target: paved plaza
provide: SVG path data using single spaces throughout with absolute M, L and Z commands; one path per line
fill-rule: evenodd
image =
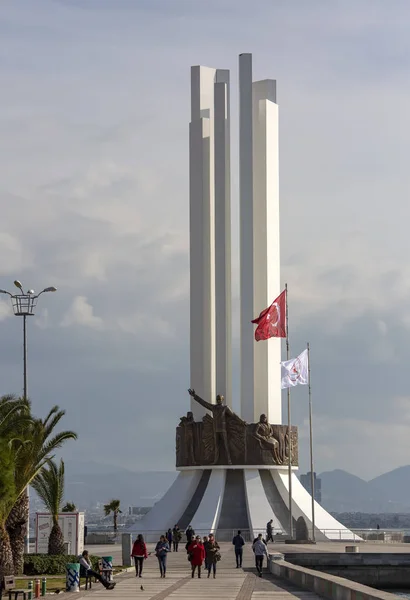
M 145 561 L 143 578 L 136 578 L 134 572 L 125 574 L 116 578 L 117 584 L 113 591 L 107 591 L 99 584 L 93 584 L 92 592 L 87 592 L 83 595 L 92 594 L 94 600 L 108 600 L 112 598 L 116 600 L 138 599 L 145 600 L 187 600 L 191 599 L 202 600 L 254 600 L 268 598 L 279 600 L 316 600 L 316 594 L 300 590 L 285 582 L 271 576 L 266 570 L 262 579 L 255 575 L 254 559 L 250 544 L 246 545 L 244 552 L 243 569 L 236 569 L 234 550 L 232 545 L 227 543 L 221 543 L 222 560 L 218 563 L 216 579 L 207 579 L 207 573 L 202 573 L 201 579 L 191 579 L 190 567 L 183 543 L 178 553 L 168 553 L 167 574 L 166 579 L 160 579 L 157 560 L 153 554 Z M 110 554 L 119 559 L 118 548 L 112 548 Z M 95 554 L 98 547 L 89 546 L 90 551 Z M 153 550 L 153 544 L 148 544 L 149 550 Z

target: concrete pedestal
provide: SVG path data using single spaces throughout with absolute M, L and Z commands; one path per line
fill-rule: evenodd
M 133 543 L 131 534 L 127 533 L 123 533 L 121 537 L 122 547 L 122 565 L 125 567 L 130 567 L 132 564 L 131 554 L 132 548 Z
M 267 522 L 273 518 L 274 536 L 288 536 L 289 510 L 288 473 L 286 468 L 242 468 L 221 467 L 210 469 L 193 468 L 180 472 L 175 482 L 164 496 L 142 520 L 138 522 L 138 533 L 143 533 L 146 541 L 154 541 L 165 531 L 176 524 L 184 531 L 190 523 L 197 534 L 203 535 L 214 532 L 220 540 L 230 540 L 239 528 L 251 540 L 259 533 L 265 534 Z M 337 521 L 323 507 L 315 503 L 315 540 L 354 540 L 353 533 Z M 312 530 L 311 511 L 311 497 L 293 472 L 292 478 L 293 516 L 296 521 L 301 515 L 306 521 L 310 534 Z

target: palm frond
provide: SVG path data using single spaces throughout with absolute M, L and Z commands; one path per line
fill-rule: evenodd
M 44 467 L 36 476 L 32 482 L 32 486 L 52 516 L 55 523 L 58 523 L 58 514 L 60 510 L 64 494 L 64 463 L 61 459 L 59 467 L 53 460 L 47 460 L 47 467 Z

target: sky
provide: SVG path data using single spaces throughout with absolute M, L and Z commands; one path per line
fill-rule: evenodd
M 188 130 L 190 103 L 190 65 L 201 64 L 231 70 L 234 255 L 238 245 L 237 59 L 241 52 L 253 53 L 254 79 L 276 78 L 280 116 L 281 281 L 289 285 L 289 320 L 291 351 L 295 355 L 311 344 L 315 463 L 318 472 L 340 468 L 367 479 L 410 462 L 410 395 L 407 371 L 410 360 L 410 309 L 409 220 L 410 80 L 410 4 L 405 0 L 292 0 L 35 0 L 2 0 L 0 8 L 0 287 L 12 290 L 14 278 L 37 291 L 54 284 L 58 293 L 42 295 L 28 328 L 28 391 L 36 414 L 43 417 L 54 403 L 66 409 L 64 427 L 76 430 L 80 440 L 66 444 L 63 456 L 69 461 L 94 460 L 137 470 L 172 470 L 174 466 L 174 426 L 189 407 L 189 331 Z M 22 393 L 22 324 L 12 314 L 7 296 L 0 297 L 0 393 Z M 307 389 L 299 386 L 292 394 L 293 422 L 299 426 L 301 471 L 308 469 Z M 238 379 L 238 263 L 234 262 L 234 377 Z

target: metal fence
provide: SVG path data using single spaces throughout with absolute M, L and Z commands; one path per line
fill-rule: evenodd
M 316 529 L 316 539 L 337 542 L 354 542 L 382 544 L 387 544 L 410 543 L 410 530 L 404 529 L 360 529 L 324 529 L 320 530 Z M 87 534 L 86 545 L 99 544 L 116 544 L 121 543 L 121 532 L 116 534 L 105 531 L 94 531 Z M 202 537 L 213 532 L 219 541 L 231 541 L 238 531 L 237 529 L 216 529 L 212 530 L 200 528 L 195 528 L 195 534 Z M 160 536 L 166 533 L 161 530 L 140 530 L 137 523 L 127 531 L 134 536 L 141 532 L 148 543 L 153 542 L 158 540 Z M 261 532 L 264 538 L 266 535 L 266 528 L 261 529 L 242 529 L 241 534 L 244 538 L 246 542 L 251 542 Z M 273 529 L 273 538 L 274 542 L 283 543 L 290 536 L 284 531 L 280 531 Z M 185 532 L 183 530 L 181 544 L 186 542 Z M 308 528 L 309 538 L 312 538 L 312 530 Z

